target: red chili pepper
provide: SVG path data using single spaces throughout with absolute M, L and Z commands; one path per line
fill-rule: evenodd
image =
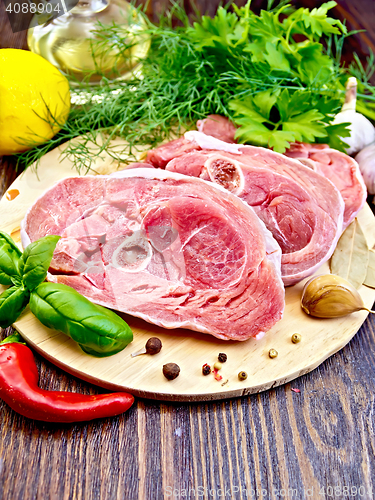
M 98 395 L 89 395 L 60 391 L 47 391 L 38 387 L 39 376 L 33 353 L 26 345 L 19 343 L 5 343 L 0 346 L 0 397 L 15 411 L 28 418 L 49 422 L 77 422 L 113 416 L 123 413 L 133 404 L 134 398 L 131 394 L 118 392 Z

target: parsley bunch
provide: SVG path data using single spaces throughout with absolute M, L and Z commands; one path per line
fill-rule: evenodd
M 345 145 L 340 138 L 349 135 L 345 123 L 338 126 L 329 125 L 331 121 L 339 109 L 341 104 L 338 81 L 341 75 L 341 69 L 327 53 L 321 41 L 326 36 L 344 36 L 348 34 L 345 26 L 339 21 L 327 16 L 328 10 L 335 6 L 337 2 L 331 1 L 312 11 L 303 8 L 293 11 L 289 4 L 283 5 L 274 11 L 261 11 L 259 16 L 250 11 L 250 1 L 242 9 L 234 6 L 235 14 L 220 7 L 215 18 L 203 17 L 201 23 L 195 23 L 191 35 L 202 52 L 220 54 L 227 53 L 227 61 L 231 57 L 248 59 L 247 75 L 242 75 L 242 97 L 228 101 L 234 122 L 240 126 L 236 136 L 240 141 L 268 147 L 282 153 L 295 141 L 313 142 L 319 140 L 326 142 L 337 149 L 344 150 Z M 258 82 L 252 82 L 251 78 L 254 73 L 268 75 Z M 241 79 L 237 78 L 237 83 L 241 85 Z

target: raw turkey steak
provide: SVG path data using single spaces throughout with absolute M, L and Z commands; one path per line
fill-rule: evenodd
M 246 340 L 267 331 L 281 318 L 284 307 L 284 290 L 280 272 L 281 252 L 279 246 L 251 208 L 230 193 L 205 181 L 161 170 L 136 168 L 107 176 L 72 177 L 61 181 L 45 193 L 28 211 L 22 225 L 22 240 L 24 244 L 50 234 L 61 235 L 49 271 L 48 280 L 69 285 L 94 302 L 141 318 L 165 328 L 183 327 L 211 334 L 222 339 Z
M 167 163 L 166 170 L 180 173 L 208 180 L 227 189 L 250 205 L 272 233 L 282 249 L 282 277 L 285 285 L 291 285 L 314 273 L 332 255 L 342 231 L 344 203 L 339 191 L 329 180 L 297 161 L 264 148 L 229 144 L 195 131 L 185 133 L 185 140 L 190 141 L 201 149 L 182 154 Z

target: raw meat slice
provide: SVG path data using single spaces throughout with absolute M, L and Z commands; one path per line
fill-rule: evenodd
M 227 118 L 223 116 L 214 114 L 212 115 L 208 115 L 205 119 L 197 121 L 197 130 L 206 134 L 221 140 L 225 142 L 232 143 L 236 142 L 234 137 L 237 129 L 235 125 Z
M 330 181 L 297 161 L 267 149 L 257 147 L 229 144 L 222 142 L 223 147 L 237 148 L 237 153 L 213 149 L 219 141 L 212 138 L 212 149 L 203 149 L 204 145 L 209 143 L 209 138 L 198 132 L 187 132 L 184 137 L 192 138 L 202 147 L 201 151 L 191 152 L 171 160 L 166 166 L 167 170 L 196 176 L 216 183 L 228 189 L 252 206 L 257 214 L 262 220 L 278 242 L 282 250 L 282 277 L 285 285 L 291 285 L 312 274 L 331 256 L 342 231 L 344 205 L 341 195 Z
M 229 152 L 238 153 L 238 146 L 231 141 L 225 142 L 219 139 L 223 131 L 220 127 L 217 131 L 218 138 L 206 134 L 202 132 L 192 131 L 188 131 L 183 136 L 178 139 L 162 144 L 154 149 L 150 150 L 147 154 L 146 159 L 147 162 L 157 168 L 165 168 L 168 162 L 175 158 L 183 155 L 189 152 L 198 151 L 204 149 L 209 149 L 224 150 Z M 225 117 L 224 120 L 228 121 Z
M 127 169 L 110 176 L 68 178 L 61 181 L 44 194 L 29 210 L 22 224 L 21 232 L 23 245 L 49 234 L 58 234 L 62 236 L 58 243 L 48 276 L 49 280 L 71 286 L 96 303 L 136 316 L 166 328 L 183 327 L 211 334 L 222 339 L 245 340 L 262 334 L 267 331 L 281 318 L 284 307 L 284 290 L 280 270 L 281 250 L 271 234 L 249 206 L 222 188 L 202 180 L 157 169 Z
M 187 140 L 183 137 L 180 138 L 161 145 L 147 152 L 146 161 L 155 167 L 164 168 L 167 163 L 172 159 L 178 156 L 194 150 L 200 149 L 201 148 L 192 141 Z
M 352 222 L 359 211 L 363 208 L 367 195 L 367 191 L 357 163 L 353 158 L 346 154 L 330 148 L 327 144 L 322 144 L 293 143 L 289 149 L 284 154 L 289 157 L 297 159 L 328 179 L 335 185 L 342 195 L 345 205 L 343 224 L 343 230 Z M 236 126 L 225 117 L 218 115 L 210 115 L 205 119 L 197 122 L 197 127 L 198 131 L 203 132 L 225 142 L 235 142 L 234 138 L 236 130 Z
M 144 162 L 135 162 L 128 164 L 125 168 L 125 169 L 136 168 L 155 168 L 153 164 L 148 163 Z
M 343 198 L 345 204 L 344 219 L 343 225 L 345 229 L 352 221 L 363 207 L 365 203 L 367 195 L 367 190 L 357 163 L 354 159 L 346 154 L 330 148 L 328 145 L 318 144 L 295 143 L 291 145 L 291 148 L 284 153 L 289 157 L 295 158 L 310 167 L 330 180 L 339 190 Z

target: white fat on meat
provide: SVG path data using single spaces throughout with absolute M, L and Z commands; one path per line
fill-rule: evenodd
M 240 145 L 229 143 L 222 141 L 221 140 L 198 131 L 189 131 L 184 134 L 185 139 L 193 143 L 196 143 L 202 149 L 207 149 L 224 151 L 235 154 L 241 155 Z

